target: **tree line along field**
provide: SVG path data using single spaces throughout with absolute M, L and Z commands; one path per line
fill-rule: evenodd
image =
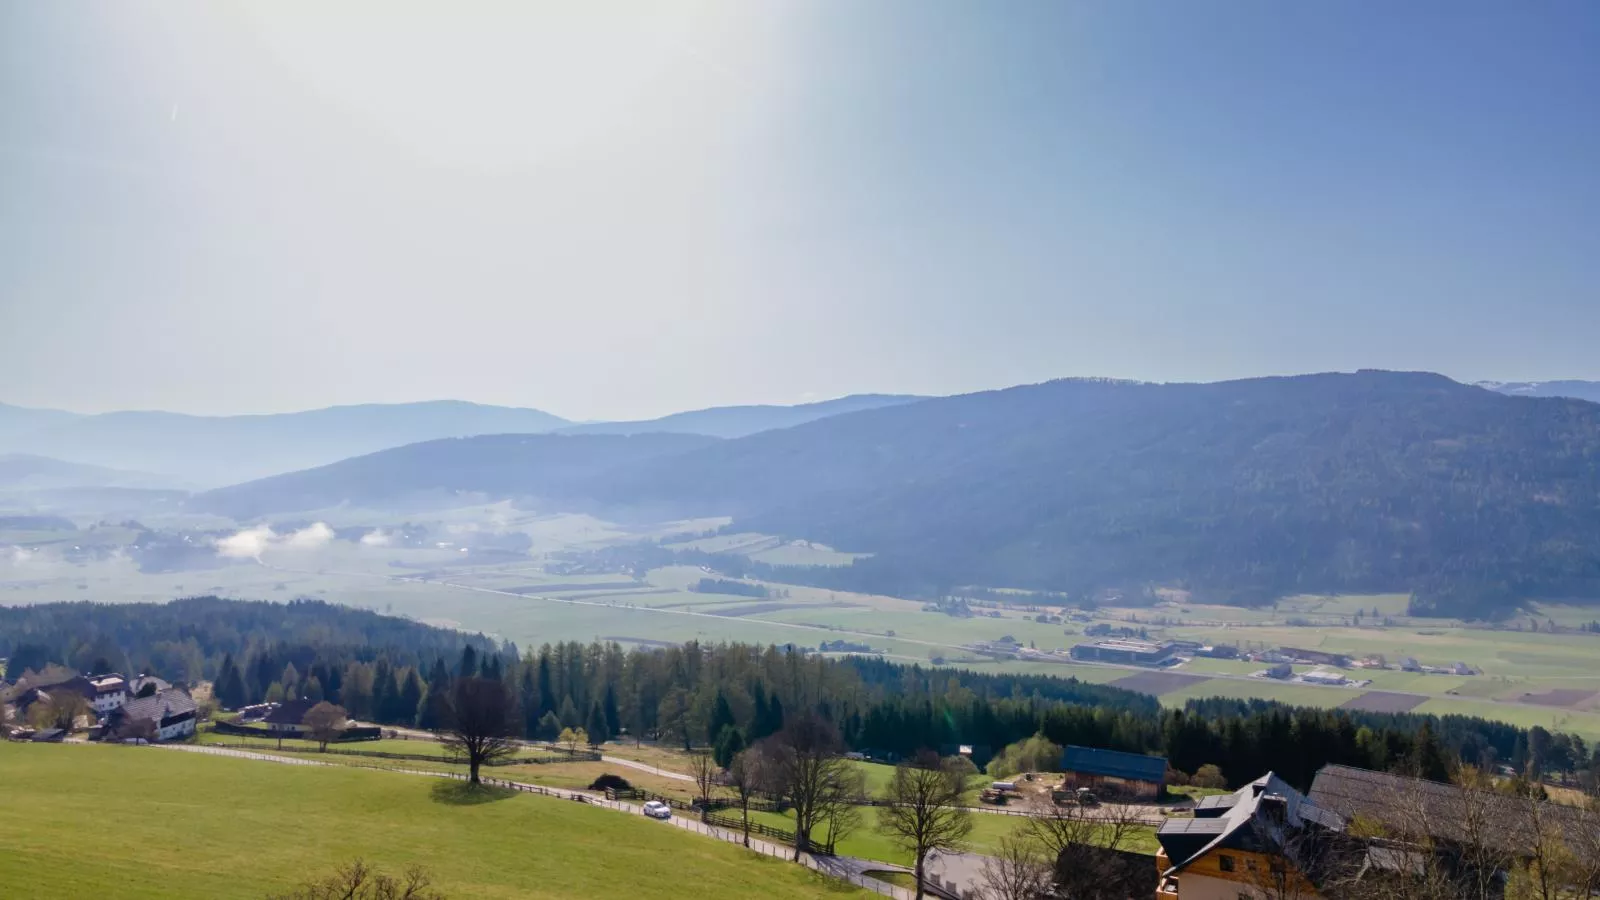
M 768 603 L 748 597 L 687 590 L 708 573 L 692 565 L 652 569 L 636 581 L 620 574 L 555 574 L 542 571 L 562 550 L 638 540 L 644 535 L 583 516 L 527 517 L 516 524 L 535 538 L 535 551 L 527 560 L 489 564 L 463 561 L 455 551 L 357 547 L 342 542 L 320 555 L 266 553 L 261 563 L 241 562 L 199 571 L 147 574 L 115 560 L 38 573 L 10 572 L 0 584 L 0 603 L 24 603 L 47 599 L 158 600 L 200 593 L 279 600 L 306 595 L 509 639 L 525 647 L 556 640 L 618 640 L 625 644 L 737 641 L 812 646 L 833 638 L 869 646 L 901 661 L 940 660 L 979 671 L 1032 671 L 1107 683 L 1126 677 L 1127 670 L 1085 665 L 991 660 L 960 648 L 1007 635 L 1045 650 L 1084 641 L 1082 622 L 1038 623 L 1026 609 L 1003 609 L 1000 618 L 961 618 L 930 612 L 912 600 L 773 583 L 782 600 Z M 1408 654 L 1438 665 L 1461 659 L 1486 673 L 1474 678 L 1417 677 L 1395 671 L 1372 673 L 1374 691 L 1414 693 L 1441 710 L 1476 700 L 1475 713 L 1524 724 L 1555 725 L 1589 736 L 1600 735 L 1600 677 L 1590 663 L 1600 635 L 1471 629 L 1453 621 L 1405 618 L 1405 594 L 1286 597 L 1273 607 L 1245 608 L 1191 603 L 1179 591 L 1155 608 L 1109 607 L 1095 612 L 1095 623 L 1149 628 L 1153 636 L 1248 644 L 1301 646 L 1357 654 L 1384 653 L 1392 662 Z M 1342 706 L 1354 695 L 1348 690 L 1219 678 L 1158 694 L 1170 706 L 1201 696 L 1257 697 L 1318 706 Z M 717 549 L 744 548 L 752 554 L 793 547 L 760 534 L 736 534 L 685 542 Z M 1549 618 L 1571 627 L 1600 617 L 1600 609 L 1551 606 Z M 1393 627 L 1351 627 L 1350 617 L 1375 611 L 1398 622 Z M 1197 659 L 1185 671 L 1218 676 L 1245 674 Z M 485 510 L 441 514 L 450 524 L 470 523 Z M 1314 623 L 1316 627 L 1292 627 L 1290 620 Z
M 455 782 L 340 767 L 292 766 L 146 748 L 87 745 L 0 745 L 0 771 L 5 772 L 8 816 L 0 817 L 0 895 L 21 898 L 84 896 L 258 898 L 283 891 L 359 856 L 382 870 L 397 873 L 413 863 L 425 866 L 438 888 L 451 898 L 645 896 L 670 898 L 801 897 L 859 893 L 791 865 L 639 817 L 528 794 L 462 793 Z

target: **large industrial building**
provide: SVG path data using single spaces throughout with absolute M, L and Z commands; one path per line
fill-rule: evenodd
M 1075 645 L 1071 650 L 1071 657 L 1076 660 L 1094 662 L 1146 665 L 1160 665 L 1173 655 L 1175 648 L 1170 644 L 1128 639 L 1110 639 Z

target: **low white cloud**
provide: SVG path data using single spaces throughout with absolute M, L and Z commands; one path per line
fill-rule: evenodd
M 268 549 L 279 548 L 302 551 L 319 549 L 330 543 L 335 536 L 331 527 L 321 521 L 304 528 L 285 534 L 278 534 L 269 526 L 263 525 L 245 529 L 215 541 L 218 555 L 226 558 L 259 560 Z
M 21 567 L 26 565 L 35 559 L 38 553 L 19 546 L 10 546 L 8 547 L 0 547 L 0 564 Z
M 384 547 L 388 546 L 392 543 L 393 539 L 392 535 L 378 528 L 363 535 L 358 542 L 363 546 L 370 547 Z
M 333 529 L 324 522 L 316 522 L 309 526 L 287 535 L 283 540 L 284 545 L 290 549 L 303 550 L 318 549 L 330 543 L 335 537 Z
M 216 544 L 218 555 L 226 558 L 241 559 L 259 559 L 265 551 L 278 537 L 269 526 L 263 526 L 242 530 L 232 535 L 217 540 Z

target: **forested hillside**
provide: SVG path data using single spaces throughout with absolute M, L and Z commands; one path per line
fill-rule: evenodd
M 593 487 L 594 495 L 614 503 L 673 501 L 681 513 L 732 513 L 737 528 L 820 540 L 842 549 L 876 553 L 846 569 L 816 575 L 837 584 L 904 594 L 929 594 L 960 583 L 1074 591 L 1152 583 L 1188 585 L 1217 600 L 1256 601 L 1298 591 L 1418 590 L 1424 604 L 1440 600 L 1459 613 L 1492 613 L 1527 595 L 1600 595 L 1600 406 L 1574 400 L 1508 397 L 1429 374 L 1363 372 L 1203 384 L 1165 385 L 1066 380 L 858 413 L 715 445 L 680 457 L 656 459 Z
M 1368 371 L 1200 384 L 1063 381 L 863 410 L 724 442 L 683 435 L 496 437 L 422 444 L 201 495 L 196 506 L 240 517 L 350 503 L 382 505 L 422 492 L 475 492 L 625 518 L 734 515 L 734 529 L 821 541 L 843 550 L 874 554 L 847 567 L 787 573 L 788 579 L 909 596 L 930 596 L 961 584 L 1046 589 L 1081 595 L 1100 589 L 1179 584 L 1215 601 L 1254 603 L 1297 592 L 1415 591 L 1418 611 L 1474 616 L 1503 615 L 1528 596 L 1600 597 L 1600 405 L 1569 399 L 1508 396 L 1429 374 Z
M 397 663 L 413 665 L 444 655 L 458 654 L 467 644 L 488 652 L 498 646 L 487 638 L 317 600 L 296 600 L 289 603 L 225 600 L 214 597 L 195 597 L 164 603 L 57 603 L 15 607 L 0 606 L 0 658 L 9 658 L 7 677 L 14 681 L 26 669 L 57 663 L 88 672 L 105 667 L 127 673 L 148 672 L 191 682 L 214 678 L 226 656 L 242 658 L 253 654 L 298 652 L 303 660 L 326 648 L 347 648 L 351 657 L 370 661 L 381 654 Z

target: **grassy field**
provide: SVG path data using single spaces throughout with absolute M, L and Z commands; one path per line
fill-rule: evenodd
M 661 897 L 704 898 L 760 896 L 794 898 L 857 893 L 801 869 L 638 817 L 530 795 L 463 791 L 458 783 L 337 767 L 297 767 L 144 748 L 0 744 L 8 814 L 0 818 L 0 890 L 6 897 L 259 898 L 358 857 L 393 872 L 415 862 L 427 866 L 438 888 L 452 898 Z
M 873 808 L 861 808 L 862 817 L 860 826 L 836 845 L 836 853 L 909 867 L 912 861 L 910 853 L 897 845 L 889 836 L 878 830 L 877 810 Z M 973 829 L 968 839 L 970 851 L 981 853 L 991 851 L 998 846 L 1000 839 L 1015 832 L 1024 822 L 1020 817 L 982 813 L 973 813 Z M 1154 855 L 1157 848 L 1153 828 L 1142 826 L 1134 830 L 1133 839 L 1124 849 Z M 752 820 L 776 827 L 793 830 L 793 812 L 782 814 L 763 812 L 751 812 Z

